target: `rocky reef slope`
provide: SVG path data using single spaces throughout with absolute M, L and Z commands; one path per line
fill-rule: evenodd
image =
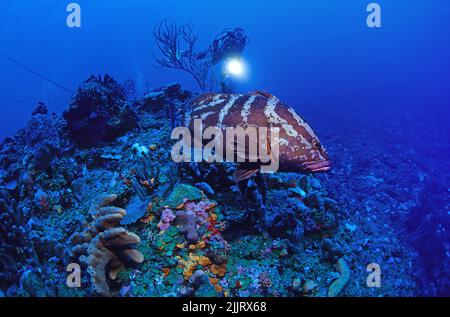
M 383 220 L 370 213 L 371 203 L 362 204 L 363 191 L 358 194 L 339 183 L 339 176 L 344 177 L 351 163 L 337 161 L 338 168 L 329 175 L 317 176 L 290 173 L 267 175 L 267 204 L 262 204 L 261 195 L 255 181 L 249 181 L 249 194 L 244 199 L 232 179 L 234 164 L 174 164 L 170 158 L 170 128 L 179 123 L 190 109 L 190 102 L 195 95 L 174 84 L 156 89 L 136 99 L 129 99 L 126 87 L 108 76 L 96 77 L 92 76 L 79 87 L 63 115 L 49 114 L 44 104 L 38 106 L 26 126 L 0 145 L 1 266 L 0 293 L 7 296 L 79 296 L 92 295 L 115 296 L 344 296 L 413 295 L 415 284 L 411 275 L 414 252 L 400 241 L 393 228 L 383 226 Z M 382 287 L 368 288 L 366 265 L 376 261 L 383 267 L 392 261 L 383 277 Z M 80 284 L 69 288 L 67 266 L 72 263 L 81 266 Z M 359 178 L 358 187 L 375 187 L 380 180 L 374 174 Z M 377 199 L 387 206 L 393 202 L 379 193 Z M 340 151 L 338 143 L 332 143 L 330 153 Z M 354 213 L 356 205 L 361 213 Z

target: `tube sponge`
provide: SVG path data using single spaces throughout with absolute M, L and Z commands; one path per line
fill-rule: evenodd
M 328 290 L 328 296 L 331 297 L 337 297 L 343 290 L 348 283 L 350 278 L 350 270 L 347 264 L 343 258 L 340 258 L 337 262 L 337 269 L 340 274 L 340 277 L 331 283 Z

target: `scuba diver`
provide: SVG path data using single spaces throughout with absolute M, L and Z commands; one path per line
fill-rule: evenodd
M 240 57 L 245 47 L 249 43 L 249 39 L 242 28 L 238 27 L 232 29 L 227 29 L 218 34 L 211 45 L 209 49 L 212 55 L 211 63 L 214 65 L 229 57 Z
M 215 65 L 219 63 L 227 58 L 234 57 L 239 57 L 242 53 L 245 47 L 249 43 L 249 39 L 244 30 L 239 27 L 232 29 L 226 29 L 217 35 L 212 43 L 207 50 L 204 51 L 197 54 L 196 58 L 199 60 L 203 59 L 208 58 L 211 65 Z
M 155 25 L 153 33 L 157 46 L 162 54 L 161 58 L 155 57 L 156 65 L 161 67 L 177 69 L 184 71 L 192 75 L 202 91 L 217 89 L 221 81 L 230 80 L 235 80 L 244 73 L 244 64 L 242 58 L 242 54 L 249 40 L 243 28 L 239 27 L 226 29 L 216 35 L 213 41 L 204 50 L 197 50 L 195 46 L 198 38 L 197 34 L 193 33 L 194 26 L 191 23 L 178 26 L 174 23 L 168 24 L 165 18 L 159 24 Z M 224 66 L 221 71 L 217 71 L 219 65 Z
M 226 29 L 217 35 L 211 45 L 204 51 L 200 52 L 195 56 L 197 60 L 205 60 L 205 62 L 212 66 L 216 65 L 224 61 L 232 59 L 240 59 L 245 47 L 249 43 L 249 39 L 242 27 L 237 27 L 233 29 Z M 221 91 L 224 93 L 232 93 L 234 90 L 234 85 L 232 76 L 231 75 L 223 72 L 220 84 Z
M 226 29 L 217 35 L 208 49 L 198 54 L 196 59 L 209 59 L 208 61 L 211 65 L 215 65 L 228 59 L 235 58 L 240 58 L 246 45 L 249 43 L 249 39 L 242 28 L 237 27 L 233 29 Z M 222 93 L 232 93 L 234 90 L 234 85 L 232 76 L 224 73 L 221 80 L 220 86 Z

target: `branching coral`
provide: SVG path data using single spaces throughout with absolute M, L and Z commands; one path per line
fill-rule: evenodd
M 189 73 L 193 76 L 202 91 L 204 91 L 211 88 L 214 84 L 214 77 L 211 70 L 212 66 L 211 59 L 201 56 L 202 52 L 197 52 L 195 46 L 199 37 L 194 33 L 194 28 L 192 24 L 185 24 L 178 26 L 174 23 L 169 25 L 165 19 L 155 26 L 153 33 L 156 43 L 162 55 L 162 58 L 155 58 L 157 64 L 162 67 L 179 69 Z
M 93 290 L 97 293 L 104 296 L 111 295 L 110 289 L 107 283 L 108 279 L 115 280 L 119 271 L 127 264 L 143 263 L 143 254 L 135 248 L 140 241 L 140 237 L 135 234 L 130 232 L 120 226 L 120 222 L 127 212 L 120 208 L 112 206 L 108 206 L 117 199 L 117 195 L 101 195 L 93 202 L 90 212 L 93 219 L 84 232 L 74 234 L 70 237 L 67 251 L 68 261 L 78 260 L 87 266 Z
M 258 283 L 263 292 L 267 290 L 268 288 L 272 287 L 272 282 L 270 276 L 271 275 L 267 272 L 264 271 L 260 273 L 258 277 Z

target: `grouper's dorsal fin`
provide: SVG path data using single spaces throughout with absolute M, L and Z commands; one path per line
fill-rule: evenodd
M 273 95 L 265 91 L 257 90 L 252 94 L 260 95 L 263 96 L 267 98 L 272 98 L 273 96 Z
M 234 180 L 238 183 L 242 181 L 250 178 L 254 175 L 260 170 L 258 169 L 246 169 L 242 166 L 238 166 L 238 168 L 234 171 L 233 176 Z

